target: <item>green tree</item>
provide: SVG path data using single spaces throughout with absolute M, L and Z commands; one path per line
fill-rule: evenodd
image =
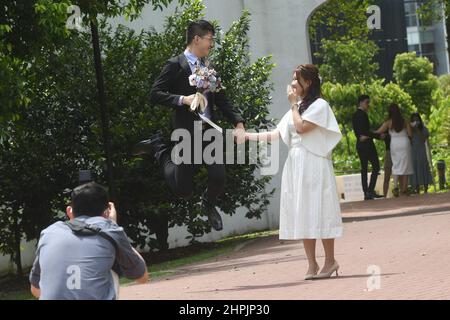
M 321 58 L 321 63 L 319 66 L 320 73 L 324 80 L 334 83 L 347 84 L 369 82 L 374 81 L 374 76 L 379 67 L 377 63 L 373 61 L 378 49 L 376 45 L 373 41 L 353 40 L 343 42 L 339 40 L 328 40 L 324 39 L 322 42 L 322 47 L 321 51 L 316 53 L 317 57 Z
M 399 86 L 410 95 L 414 104 L 420 113 L 428 115 L 434 102 L 433 99 L 433 93 L 438 87 L 438 82 L 436 76 L 433 75 L 433 64 L 425 57 L 418 57 L 414 51 L 397 55 L 394 64 L 394 79 Z
M 24 118 L 25 124 L 29 114 L 33 114 L 35 110 L 24 110 L 27 105 L 35 104 L 38 100 L 33 82 L 40 73 L 32 69 L 37 65 L 44 67 L 50 53 L 64 45 L 72 34 L 66 27 L 68 5 L 75 4 L 81 8 L 85 22 L 89 24 L 92 37 L 93 52 L 89 50 L 94 58 L 95 75 L 97 82 L 102 127 L 101 133 L 106 152 L 107 170 L 102 171 L 107 173 L 110 186 L 112 185 L 112 161 L 109 141 L 108 114 L 104 92 L 103 74 L 100 53 L 97 16 L 111 17 L 119 15 L 125 15 L 131 18 L 137 17 L 144 5 L 151 3 L 154 9 L 168 5 L 172 0 L 137 0 L 124 3 L 120 1 L 93 1 L 81 0 L 77 1 L 23 0 L 12 1 L 2 0 L 0 4 L 0 80 L 0 140 L 6 153 L 1 155 L 7 157 L 2 164 L 2 179 L 13 172 L 23 174 L 36 178 L 33 182 L 45 183 L 47 175 L 42 177 L 37 173 L 26 171 L 32 168 L 39 170 L 36 166 L 23 167 L 27 162 L 17 160 L 36 146 L 39 146 L 42 136 L 31 130 L 32 125 L 22 127 L 23 123 L 15 125 L 11 122 Z M 23 231 L 27 238 L 34 239 L 36 228 L 27 228 L 34 225 L 26 218 L 33 206 L 39 211 L 36 205 L 36 199 L 41 199 L 43 203 L 49 203 L 53 195 L 52 191 L 47 192 L 48 197 L 36 197 L 37 191 L 27 196 L 21 197 L 14 196 L 25 191 L 18 186 L 35 185 L 12 177 L 3 179 L 11 184 L 2 186 L 0 191 L 2 200 L 6 205 L 1 207 L 2 214 L 14 213 L 10 218 L 2 218 L 0 228 L 6 232 L 0 248 L 3 252 L 12 253 L 19 273 L 21 272 L 20 243 Z M 37 216 L 46 218 L 51 211 L 45 207 Z M 49 94 L 49 88 L 44 88 L 42 93 Z M 31 159 L 41 160 L 39 154 Z M 36 142 L 31 147 L 27 144 L 31 141 Z M 26 129 L 16 130 L 20 128 L 29 128 L 34 135 Z M 18 163 L 12 163 L 13 158 Z M 37 224 L 38 229 L 43 224 Z M 4 230 L 11 230 L 10 234 Z
M 91 38 L 89 33 L 74 33 L 70 34 L 57 51 L 44 51 L 31 67 L 24 87 L 30 99 L 30 108 L 18 110 L 19 119 L 6 121 L 4 139 L 0 140 L 0 174 L 2 181 L 0 188 L 0 251 L 12 254 L 20 271 L 20 240 L 24 238 L 28 240 L 36 239 L 41 229 L 64 215 L 64 208 L 68 200 L 63 190 L 77 185 L 77 172 L 80 168 L 91 169 L 95 179 L 101 183 L 105 182 L 104 156 L 101 138 L 101 124 L 97 111 L 95 76 Z M 192 241 L 210 230 L 210 226 L 201 215 L 200 198 L 206 179 L 206 171 L 201 171 L 197 177 L 195 195 L 190 201 L 176 199 L 165 184 L 156 164 L 150 159 L 131 158 L 130 147 L 162 127 L 169 137 L 170 110 L 151 105 L 148 98 L 150 87 L 167 59 L 183 51 L 185 44 L 183 33 L 189 21 L 203 17 L 204 5 L 199 1 L 190 1 L 168 18 L 162 33 L 152 29 L 139 33 L 122 26 L 113 31 L 104 20 L 99 21 L 99 36 L 105 72 L 105 87 L 111 115 L 111 143 L 114 151 L 113 160 L 116 174 L 114 183 L 117 187 L 117 206 L 119 210 L 119 220 L 136 245 L 159 249 L 167 249 L 167 233 L 170 226 L 187 224 Z M 250 128 L 264 128 L 270 123 L 266 119 L 272 86 L 269 79 L 273 65 L 267 56 L 250 63 L 248 45 L 249 14 L 245 13 L 231 28 L 220 36 L 214 53 L 217 69 L 221 71 L 230 99 L 240 108 Z M 264 191 L 270 177 L 255 177 L 254 172 L 257 166 L 237 165 L 227 167 L 227 188 L 221 203 L 223 212 L 233 215 L 238 207 L 247 207 L 247 218 L 260 217 L 267 207 L 271 192 Z M 232 65 L 236 73 L 226 73 Z M 229 124 L 219 122 L 225 127 Z
M 450 144 L 450 98 L 446 97 L 440 101 L 440 103 L 435 106 L 431 107 L 431 112 L 428 118 L 428 128 L 430 131 L 430 139 L 432 146 L 439 148 L 447 148 L 447 154 L 448 152 L 448 147 Z
M 366 11 L 370 4 L 368 0 L 348 0 L 344 1 L 338 0 L 328 0 L 314 12 L 309 23 L 309 33 L 311 38 L 315 39 L 317 35 L 317 31 L 320 27 L 324 29 L 325 39 L 330 40 L 338 40 L 342 41 L 353 40 L 367 40 L 370 31 L 367 25 L 367 16 Z
M 19 109 L 24 108 L 29 104 L 30 100 L 24 86 L 29 75 L 28 71 L 35 59 L 45 50 L 53 50 L 62 43 L 69 33 L 68 31 L 58 27 L 59 34 L 53 31 L 58 24 L 58 21 L 65 21 L 61 24 L 64 28 L 67 17 L 66 11 L 67 5 L 51 4 L 52 8 L 59 8 L 58 14 L 54 13 L 54 17 L 59 19 L 49 20 L 45 23 L 45 19 L 39 14 L 37 6 L 40 2 L 36 0 L 18 0 L 14 1 L 6 0 L 0 0 L 0 105 L 2 106 L 0 110 L 0 137 L 4 131 L 3 122 L 9 120 L 17 118 Z M 41 4 L 41 8 L 45 8 L 44 4 Z
M 70 4 L 77 5 L 80 9 L 80 13 L 82 13 L 84 22 L 89 26 L 92 38 L 94 65 L 97 84 L 99 111 L 101 122 L 101 133 L 105 156 L 107 171 L 106 169 L 107 182 L 113 199 L 116 195 L 114 184 L 114 179 L 110 130 L 110 113 L 108 108 L 107 97 L 105 93 L 105 87 L 103 67 L 102 61 L 98 25 L 98 16 L 101 15 L 106 18 L 115 17 L 119 15 L 124 15 L 128 18 L 134 19 L 139 16 L 142 9 L 146 4 L 151 3 L 154 9 L 163 7 L 168 5 L 172 0 L 137 0 L 125 2 L 118 0 L 97 1 L 75 0 Z M 67 13 L 68 0 L 62 0 L 55 3 L 53 0 L 39 0 L 36 6 L 36 11 L 45 16 L 41 19 L 41 23 L 45 25 L 47 21 L 52 21 L 48 29 L 55 30 L 57 33 L 67 31 L 64 27 L 62 30 L 56 21 L 60 21 L 62 14 L 61 10 L 65 9 Z M 183 4 L 184 0 L 178 1 Z M 51 29 L 52 26 L 56 26 L 55 28 Z
M 335 113 L 346 143 L 339 144 L 333 154 L 335 167 L 337 173 L 342 174 L 354 173 L 359 172 L 359 161 L 355 147 L 356 143 L 356 138 L 353 132 L 352 123 L 352 117 L 357 107 L 357 100 L 360 95 L 367 94 L 371 96 L 371 109 L 369 113 L 369 117 L 372 124 L 372 130 L 376 130 L 387 118 L 387 114 L 388 106 L 392 103 L 396 103 L 400 106 L 404 117 L 409 117 L 411 113 L 417 111 L 409 94 L 402 90 L 397 84 L 391 83 L 384 85 L 382 80 L 377 80 L 369 84 L 351 84 L 343 85 L 339 83 L 334 84 L 329 82 L 324 83 L 323 88 L 323 93 L 324 97 L 331 105 Z M 384 145 L 381 141 L 376 141 L 376 145 L 380 155 L 384 152 Z
M 0 186 L 0 252 L 11 254 L 19 274 L 21 273 L 21 251 L 20 247 L 22 239 L 31 240 L 38 238 L 40 231 L 57 217 L 64 216 L 63 210 L 67 200 L 63 189 L 74 187 L 78 169 L 90 165 L 86 156 L 89 152 L 86 143 L 97 138 L 92 135 L 89 124 L 95 122 L 94 114 L 85 107 L 89 105 L 88 97 L 94 94 L 93 88 L 87 87 L 82 88 L 74 84 L 86 81 L 86 77 L 80 78 L 81 73 L 92 77 L 93 72 L 85 68 L 92 66 L 85 63 L 90 47 L 80 47 L 80 51 L 84 49 L 84 56 L 73 62 L 64 50 L 57 55 L 51 53 L 44 54 L 28 70 L 29 77 L 25 87 L 30 101 L 29 108 L 16 110 L 19 118 L 5 122 L 5 135 L 0 144 L 0 175 L 2 179 Z M 76 67 L 70 63 L 79 63 Z
M 438 77 L 439 87 L 440 90 L 444 98 L 450 96 L 450 74 L 446 74 Z
M 354 0 L 347 1 L 329 0 L 317 9 L 313 14 L 309 23 L 309 31 L 311 42 L 318 42 L 320 37 L 320 49 L 314 54 L 318 59 L 319 69 L 324 81 L 329 81 L 335 83 L 347 84 L 373 81 L 377 72 L 379 67 L 374 58 L 379 50 L 375 42 L 369 40 L 370 31 L 367 24 L 367 9 L 370 5 L 368 1 Z
M 4 74 L 7 81 L 13 70 L 18 73 L 6 83 L 23 83 L 26 78 L 26 67 L 30 66 L 43 50 L 51 50 L 58 47 L 71 33 L 66 27 L 68 16 L 67 11 L 70 5 L 75 5 L 80 8 L 84 22 L 90 31 L 92 40 L 95 74 L 97 85 L 99 109 L 98 113 L 102 124 L 101 134 L 107 168 L 106 173 L 110 191 L 114 196 L 113 179 L 112 152 L 110 143 L 109 122 L 109 114 L 105 90 L 103 68 L 100 53 L 97 17 L 100 15 L 107 18 L 122 15 L 132 19 L 138 17 L 143 7 L 148 4 L 152 4 L 154 9 L 166 7 L 172 0 L 136 0 L 123 2 L 119 0 L 94 1 L 88 0 L 22 0 L 14 1 L 2 0 L 0 4 L 0 42 L 5 44 L 0 45 L 0 75 Z M 0 121 L 4 118 L 16 117 L 15 110 L 25 107 L 29 100 L 20 85 L 15 87 L 10 92 L 10 86 L 0 85 L 0 102 L 7 107 L 0 111 Z M 179 0 L 181 4 L 185 0 Z
M 439 86 L 434 95 L 434 99 L 436 102 L 431 108 L 430 114 L 425 117 L 426 124 L 430 132 L 430 137 L 429 139 L 433 156 L 433 160 L 445 160 L 448 166 L 450 162 L 450 98 L 449 94 L 450 88 L 449 82 L 450 77 L 448 75 L 439 76 Z

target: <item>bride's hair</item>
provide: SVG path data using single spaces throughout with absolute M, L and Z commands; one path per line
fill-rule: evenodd
M 400 109 L 398 105 L 394 103 L 392 103 L 389 107 L 389 112 L 388 110 L 389 117 L 392 121 L 392 125 L 394 129 L 396 132 L 400 132 L 404 129 L 405 121 L 403 117 Z
M 300 104 L 299 109 L 300 114 L 307 110 L 310 105 L 319 98 L 322 97 L 321 90 L 321 81 L 318 68 L 312 64 L 300 64 L 295 71 L 297 81 L 301 87 L 301 85 L 298 79 L 302 78 L 306 81 L 311 81 L 311 84 L 306 95 Z

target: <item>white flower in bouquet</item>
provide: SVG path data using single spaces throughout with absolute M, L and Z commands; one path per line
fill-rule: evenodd
M 206 67 L 201 67 L 197 66 L 194 71 L 192 75 L 189 77 L 189 81 L 190 85 L 196 87 L 199 91 L 204 92 L 209 91 L 213 92 L 217 92 L 225 88 L 222 86 L 220 77 L 217 76 L 217 72 L 213 69 L 210 69 Z
M 191 106 L 191 111 L 195 111 L 199 108 L 202 113 L 206 107 L 208 103 L 206 97 L 201 93 L 212 92 L 218 92 L 223 89 L 226 89 L 222 85 L 220 77 L 218 77 L 217 73 L 214 69 L 206 67 L 202 67 L 197 65 L 193 73 L 189 78 L 189 84 L 197 89 L 196 99 L 195 99 Z

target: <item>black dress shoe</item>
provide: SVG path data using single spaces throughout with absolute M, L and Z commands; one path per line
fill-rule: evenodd
M 165 147 L 164 141 L 161 132 L 158 132 L 150 137 L 148 140 L 145 140 L 140 142 L 133 147 L 132 154 L 135 156 L 143 155 L 144 154 L 148 154 L 152 156 L 156 156 L 154 155 L 163 148 Z
M 374 198 L 371 193 L 365 193 L 364 200 L 374 200 Z
M 206 196 L 202 196 L 203 206 L 206 212 L 208 219 L 209 222 L 213 229 L 217 231 L 219 231 L 223 229 L 223 223 L 220 215 L 214 205 L 209 202 L 206 198 Z
M 373 199 L 377 199 L 384 198 L 384 196 L 380 195 L 376 194 L 378 193 L 372 192 L 369 194 L 371 195 Z

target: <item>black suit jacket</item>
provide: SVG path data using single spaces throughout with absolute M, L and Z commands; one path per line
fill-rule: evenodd
M 198 116 L 190 111 L 188 106 L 184 105 L 179 107 L 178 103 L 181 96 L 188 96 L 196 93 L 196 88 L 189 85 L 189 77 L 192 73 L 187 59 L 183 53 L 168 60 L 161 73 L 154 83 L 151 90 L 150 99 L 151 103 L 171 107 L 174 109 L 173 118 L 172 117 L 174 129 L 183 128 L 192 131 L 195 121 L 201 120 Z M 240 122 L 244 122 L 244 120 L 238 111 L 236 111 L 227 98 L 222 89 L 220 92 L 206 94 L 209 106 L 216 105 L 222 112 L 227 119 L 234 125 Z M 214 122 L 214 112 L 212 112 L 213 120 Z
M 380 135 L 371 131 L 369 118 L 367 113 L 361 109 L 357 109 L 353 116 L 352 121 L 354 132 L 357 139 L 357 147 L 363 148 L 366 147 L 375 147 L 374 142 L 373 144 L 373 139 L 379 139 Z M 366 136 L 370 138 L 363 142 L 359 140 L 361 136 Z

